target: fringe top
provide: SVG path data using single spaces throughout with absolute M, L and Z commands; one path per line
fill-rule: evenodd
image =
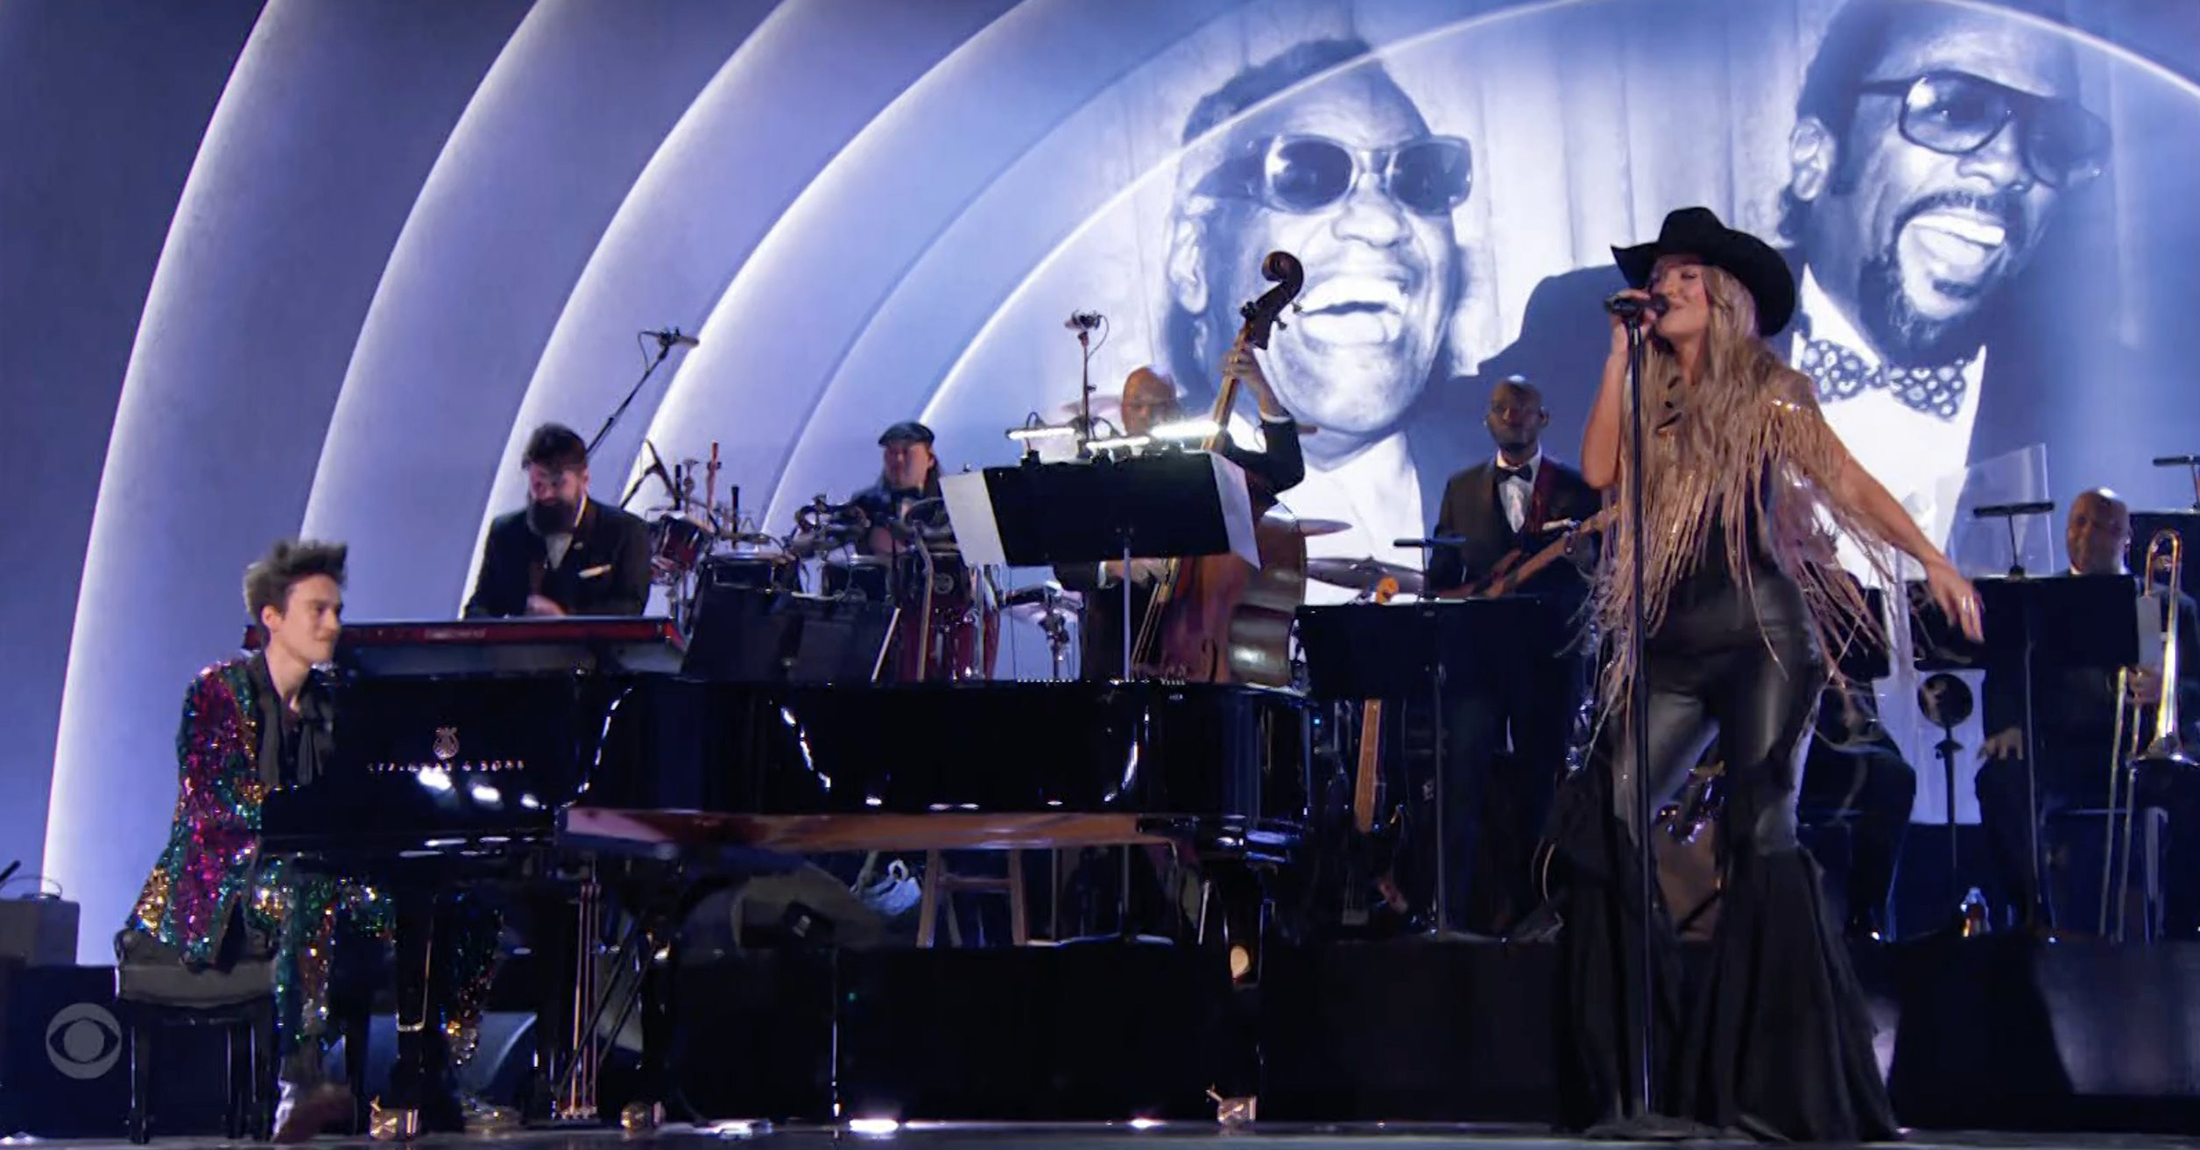
M 1885 581 L 1892 569 L 1892 547 L 1855 507 L 1843 506 L 1835 492 L 1848 453 L 1822 417 L 1810 381 L 1757 343 L 1746 369 L 1721 379 L 1709 370 L 1693 388 L 1684 383 L 1672 358 L 1654 355 L 1646 369 L 1644 396 L 1652 415 L 1646 430 L 1644 525 L 1649 541 L 1644 574 L 1646 639 L 1658 635 L 1674 593 L 1709 560 L 1723 556 L 1726 576 L 1741 580 L 1745 591 L 1768 568 L 1800 587 L 1816 639 L 1830 666 L 1849 643 L 1882 634 L 1858 585 L 1835 564 L 1833 539 L 1844 533 L 1855 539 Z M 1615 494 L 1618 516 L 1610 530 L 1590 610 L 1600 635 L 1624 636 L 1632 609 L 1632 423 L 1623 419 Z M 1600 715 L 1624 714 L 1638 670 L 1630 664 L 1625 644 L 1615 644 L 1600 681 Z

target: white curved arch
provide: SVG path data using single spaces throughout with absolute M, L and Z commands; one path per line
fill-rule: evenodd
M 876 305 L 937 236 L 1001 170 L 1068 114 L 1134 64 L 1237 0 L 1192 3 L 1145 0 L 1103 8 L 1058 0 L 1030 0 L 974 36 L 875 119 L 793 203 L 719 299 L 675 388 L 662 404 L 650 432 L 660 445 L 693 456 L 713 438 L 737 440 L 736 475 L 749 486 L 773 481 L 782 469 L 791 438 L 804 423 L 840 355 Z M 760 371 L 768 374 L 770 388 L 743 386 Z M 880 424 L 915 412 L 877 412 Z
M 776 0 L 665 0 L 636 20 L 634 9 L 587 0 L 541 0 L 523 21 L 454 128 L 396 244 L 357 343 L 327 437 L 306 516 L 306 531 L 351 542 L 350 609 L 358 617 L 424 617 L 454 612 L 447 589 L 463 578 L 489 483 L 546 340 L 584 264 L 647 159 L 719 66 L 771 10 Z
M 514 0 L 447 6 L 317 4 L 307 0 L 273 0 L 252 31 L 205 133 L 150 286 L 119 403 L 87 552 L 64 689 L 45 868 L 71 891 L 92 923 L 120 923 L 165 832 L 174 793 L 176 700 L 190 673 L 238 641 L 240 570 L 275 537 L 296 531 L 340 380 L 394 240 L 452 124 L 527 8 Z M 81 953 L 94 962 L 106 948 L 104 929 L 84 933 Z
M 482 521 L 521 499 L 516 463 L 528 429 L 543 420 L 565 420 L 589 436 L 637 378 L 634 331 L 670 323 L 696 331 L 710 306 L 786 206 L 878 112 L 964 40 L 999 16 L 1011 0 L 971 0 L 913 5 L 901 0 L 842 0 L 831 4 L 788 4 L 775 11 L 723 66 L 660 145 L 615 216 L 566 303 L 514 421 Z M 604 493 L 624 474 L 657 405 L 686 371 L 677 353 L 598 451 L 594 477 Z

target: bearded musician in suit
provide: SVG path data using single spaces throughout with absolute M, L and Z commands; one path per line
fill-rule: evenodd
M 555 423 L 539 426 L 530 436 L 522 461 L 529 477 L 530 501 L 525 509 L 498 517 L 489 530 L 474 588 L 465 610 L 467 617 L 640 615 L 646 607 L 651 579 L 649 529 L 642 519 L 589 497 L 588 445 L 571 429 Z
M 1504 660 L 1503 671 L 1447 691 L 1446 815 L 1449 920 L 1462 897 L 1471 900 L 1463 916 L 1471 928 L 1502 934 L 1534 906 L 1529 861 L 1549 808 L 1584 690 L 1584 666 L 1578 651 L 1562 637 L 1584 603 L 1589 584 L 1569 555 L 1528 577 L 1508 594 L 1536 598 L 1546 606 L 1539 617 L 1553 642 L 1527 644 Z M 1484 421 L 1498 454 L 1453 476 L 1446 486 L 1434 534 L 1462 540 L 1431 554 L 1427 586 L 1435 594 L 1461 596 L 1487 581 L 1509 557 L 1515 563 L 1565 537 L 1567 527 L 1596 515 L 1602 499 L 1576 470 L 1543 454 L 1539 437 L 1551 419 L 1538 388 L 1517 374 L 1494 384 Z M 1586 554 L 1588 544 L 1569 541 L 1569 551 Z M 1478 862 L 1483 870 L 1480 886 L 1472 885 Z

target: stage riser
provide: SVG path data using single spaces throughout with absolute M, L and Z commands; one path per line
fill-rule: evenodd
M 1556 948 L 1489 944 L 1366 943 L 1270 952 L 1257 999 L 1222 990 L 1190 956 L 1138 948 L 754 956 L 683 977 L 682 1073 L 692 1101 L 714 1115 L 814 1117 L 828 1112 L 835 1088 L 845 1115 L 1010 1120 L 1200 1116 L 1202 1089 L 1241 1068 L 1221 1020 L 1257 1004 L 1261 1117 L 1305 1121 L 1548 1121 L 1554 1113 L 1560 1069 L 1554 1019 Z M 1889 1033 L 1880 1044 L 1903 1122 L 1938 1129 L 2186 1130 L 2200 1128 L 2200 944 L 2143 949 L 1998 939 L 1934 941 L 1857 951 L 1858 970 Z M 837 1066 L 828 1022 L 837 1001 L 840 1027 Z

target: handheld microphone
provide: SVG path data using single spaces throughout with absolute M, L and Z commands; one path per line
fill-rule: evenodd
M 1614 294 L 1606 299 L 1603 306 L 1609 313 L 1630 321 L 1639 321 L 1646 313 L 1653 316 L 1661 316 L 1669 310 L 1669 303 L 1664 297 L 1653 295 L 1646 299 L 1620 294 Z
M 639 333 L 654 339 L 664 348 L 675 346 L 697 347 L 700 343 L 696 336 L 684 333 L 676 327 L 667 329 L 655 330 L 647 330 Z

